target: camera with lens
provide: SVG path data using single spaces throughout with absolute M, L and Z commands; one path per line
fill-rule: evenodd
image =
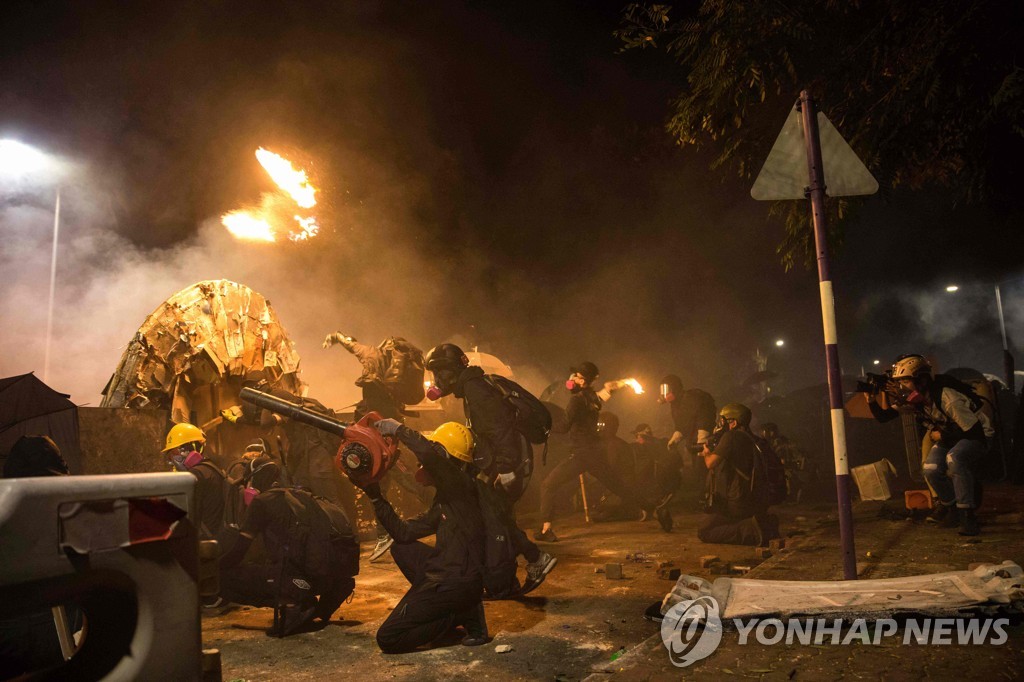
M 873 396 L 886 391 L 890 386 L 892 379 L 888 372 L 884 374 L 878 374 L 866 373 L 864 380 L 858 380 L 856 387 L 856 392 L 861 393 L 866 393 Z

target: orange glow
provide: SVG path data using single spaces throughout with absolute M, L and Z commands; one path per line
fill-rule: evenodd
M 236 238 L 252 241 L 275 242 L 280 234 L 294 242 L 305 241 L 317 235 L 320 229 L 315 216 L 292 214 L 297 209 L 312 209 L 317 203 L 315 196 L 318 190 L 311 184 L 305 170 L 295 167 L 289 160 L 262 147 L 256 150 L 255 155 L 261 166 L 280 189 L 275 192 L 263 193 L 259 208 L 230 211 L 222 216 L 221 222 Z M 294 223 L 285 216 L 293 215 Z
M 269 223 L 247 211 L 232 211 L 222 216 L 221 223 L 237 238 L 244 240 L 270 242 L 276 241 L 274 232 Z
M 641 385 L 637 380 L 633 378 L 623 380 L 623 383 L 633 389 L 634 393 L 638 395 L 645 393 Z

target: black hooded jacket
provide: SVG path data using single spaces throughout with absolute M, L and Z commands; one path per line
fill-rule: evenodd
M 480 367 L 472 366 L 463 370 L 456 382 L 454 389 L 455 397 L 463 399 L 466 415 L 477 442 L 474 458 L 478 467 L 487 474 L 515 472 L 521 464 L 523 449 L 523 437 L 516 428 L 514 412 L 505 400 L 500 390 L 488 380 Z
M 431 535 L 436 535 L 435 548 L 427 560 L 425 570 L 426 579 L 440 585 L 469 582 L 481 579 L 484 553 L 484 528 L 474 479 L 452 462 L 441 445 L 429 441 L 416 431 L 402 425 L 397 432 L 398 439 L 411 450 L 429 474 L 437 490 L 430 508 L 424 513 L 407 521 L 400 518 L 386 499 L 379 497 L 373 500 L 374 509 L 379 521 L 397 543 L 406 544 Z

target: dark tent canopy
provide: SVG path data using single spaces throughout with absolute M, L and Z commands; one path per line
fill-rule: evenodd
M 0 379 L 0 466 L 14 444 L 23 435 L 37 434 L 49 436 L 57 444 L 72 473 L 80 472 L 80 452 L 77 408 L 68 395 L 57 392 L 30 373 Z

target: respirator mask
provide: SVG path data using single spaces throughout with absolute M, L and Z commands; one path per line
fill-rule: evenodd
M 200 451 L 193 449 L 189 446 L 184 446 L 179 448 L 170 456 L 169 460 L 175 470 L 178 471 L 187 472 L 199 464 L 204 459 Z
M 437 401 L 442 397 L 451 393 L 458 378 L 455 371 L 448 369 L 440 369 L 433 372 L 434 379 L 433 384 L 426 390 L 426 397 L 432 401 Z
M 581 391 L 585 380 L 579 373 L 574 373 L 565 383 L 566 389 L 574 393 Z

